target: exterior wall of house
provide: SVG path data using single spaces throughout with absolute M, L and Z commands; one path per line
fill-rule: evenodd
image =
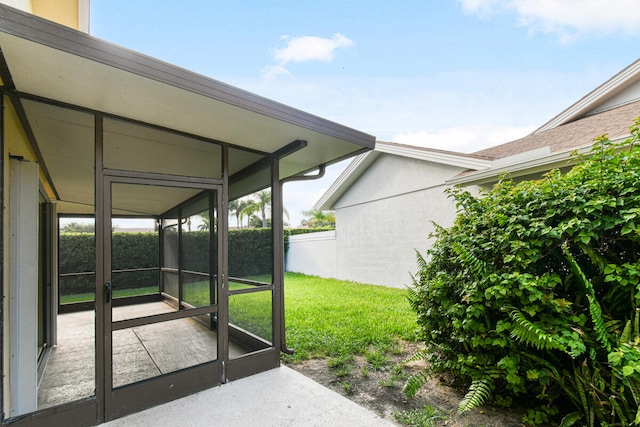
M 328 278 L 337 278 L 336 255 L 336 232 L 334 230 L 314 233 L 294 235 L 289 237 L 289 249 L 286 257 L 285 270 L 289 272 L 296 272 Z
M 417 160 L 383 153 L 335 205 L 337 222 L 336 237 L 336 252 L 337 278 L 342 279 L 401 288 L 411 284 L 411 274 L 416 272 L 416 250 L 424 254 L 432 242 L 428 236 L 435 230 L 433 222 L 446 227 L 451 225 L 456 213 L 455 203 L 444 194 L 445 180 L 459 174 L 464 168 Z
M 0 0 L 1 3 L 55 22 L 81 31 L 88 32 L 89 16 L 89 0 Z

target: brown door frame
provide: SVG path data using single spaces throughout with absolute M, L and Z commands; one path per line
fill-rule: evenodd
M 223 362 L 228 359 L 228 352 L 224 345 L 226 339 L 219 339 L 217 359 L 215 361 L 115 389 L 112 386 L 112 333 L 113 329 L 111 303 L 106 300 L 104 284 L 111 281 L 111 184 L 157 185 L 162 186 L 217 191 L 218 216 L 220 216 L 223 186 L 221 180 L 191 179 L 187 177 L 159 177 L 158 174 L 133 172 L 102 170 L 102 181 L 96 193 L 101 195 L 101 212 L 96 211 L 96 231 L 97 271 L 100 275 L 96 282 L 96 327 L 101 331 L 97 336 L 96 357 L 97 365 L 101 370 L 97 385 L 97 394 L 102 396 L 103 400 L 101 421 L 106 421 L 178 398 L 221 383 Z M 144 323 L 156 323 L 175 318 L 189 317 L 204 313 L 208 309 L 194 309 L 158 316 L 155 320 Z M 217 235 L 217 243 L 219 248 L 227 233 L 225 229 L 219 229 Z M 222 298 L 226 298 L 226 293 L 222 291 L 222 281 L 218 279 L 218 302 Z M 217 332 L 219 337 L 224 337 L 227 332 L 225 325 L 219 325 Z M 221 271 L 221 258 L 217 257 L 217 270 Z

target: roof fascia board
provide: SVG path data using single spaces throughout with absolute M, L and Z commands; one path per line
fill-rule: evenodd
M 418 149 L 410 147 L 392 144 L 377 143 L 375 150 L 384 153 L 426 161 L 477 170 L 491 167 L 491 160 L 476 158 L 464 155 L 458 155 L 451 153 Z
M 341 139 L 369 148 L 375 148 L 375 137 L 254 94 L 159 60 L 96 38 L 83 33 L 7 6 L 0 3 L 0 31 L 71 54 L 147 78 L 265 116 Z
M 581 147 L 554 153 L 534 159 L 506 164 L 499 167 L 472 173 L 450 179 L 445 182 L 448 185 L 454 185 L 458 184 L 469 185 L 475 184 L 479 185 L 489 182 L 495 181 L 500 174 L 506 172 L 514 177 L 545 171 L 564 166 L 571 166 L 576 164 L 575 154 L 582 155 L 588 154 L 591 150 L 593 145 L 589 144 Z M 620 142 L 628 138 L 628 135 L 611 140 L 615 143 Z
M 618 89 L 622 89 L 631 83 L 631 78 L 640 74 L 640 60 L 637 60 L 603 83 L 565 110 L 534 131 L 533 134 L 554 128 L 574 120 L 580 116 L 592 110 L 608 96 L 617 93 Z
M 314 210 L 332 210 L 335 204 L 342 196 L 346 191 L 368 168 L 381 154 L 379 151 L 370 151 L 356 156 L 353 161 L 349 163 L 345 169 L 332 184 L 329 188 L 317 202 L 313 207 Z

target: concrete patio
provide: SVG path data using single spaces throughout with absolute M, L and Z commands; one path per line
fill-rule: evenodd
M 171 426 L 215 426 L 236 427 L 259 426 L 263 427 L 310 426 L 387 427 L 396 425 L 344 397 L 289 368 L 283 366 L 278 368 L 220 386 L 131 415 L 103 424 L 112 427 L 152 426 L 156 427 Z
M 290 368 L 281 367 L 219 386 L 109 422 L 109 426 L 297 426 L 337 426 L 364 427 L 389 426 L 394 424 Z M 202 362 L 203 353 L 215 358 L 216 334 L 195 320 L 189 318 L 173 321 L 169 331 L 163 323 L 117 332 L 126 334 L 114 348 L 114 382 L 116 386 L 166 373 Z M 39 409 L 53 406 L 93 395 L 95 386 L 94 373 L 94 311 L 58 315 L 59 344 L 50 358 L 39 388 Z M 170 310 L 169 305 L 159 302 L 114 309 L 114 319 L 120 320 L 147 314 L 154 314 Z M 232 344 L 229 355 L 233 358 L 243 355 L 243 349 Z M 206 344 L 201 350 L 195 343 Z M 153 330 L 145 331 L 150 326 Z

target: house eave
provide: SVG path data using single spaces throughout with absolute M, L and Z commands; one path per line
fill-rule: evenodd
M 510 177 L 517 177 L 546 172 L 553 169 L 574 166 L 578 161 L 578 155 L 587 155 L 591 150 L 594 144 L 590 144 L 568 150 L 552 153 L 548 155 L 532 159 L 510 163 L 503 163 L 498 167 L 487 169 L 458 176 L 446 181 L 446 185 L 481 185 L 496 182 L 501 174 L 508 173 Z M 624 141 L 629 135 L 614 138 L 611 142 L 618 143 Z
M 377 143 L 374 151 L 431 162 L 471 169 L 484 169 L 491 166 L 491 160 L 474 157 L 466 155 L 430 150 L 423 150 L 411 147 L 395 144 L 391 144 Z
M 316 203 L 312 208 L 316 210 L 332 210 L 335 204 L 345 192 L 366 170 L 380 155 L 381 153 L 377 151 L 370 151 L 359 155 L 352 160 L 324 194 Z
M 237 88 L 179 67 L 107 42 L 75 30 L 4 5 L 0 5 L 0 43 L 1 53 L 6 63 L 2 76 L 5 87 L 31 96 L 75 106 L 85 109 L 167 128 L 257 151 L 273 153 L 295 140 L 308 140 L 308 146 L 284 160 L 281 166 L 282 177 L 290 176 L 358 154 L 375 147 L 375 137 Z

